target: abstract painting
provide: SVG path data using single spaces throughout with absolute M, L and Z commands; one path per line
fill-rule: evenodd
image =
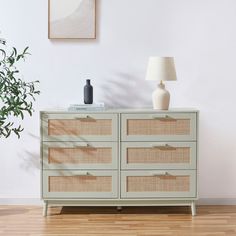
M 49 7 L 48 22 L 48 37 L 51 39 L 96 39 L 96 0 L 48 0 Z

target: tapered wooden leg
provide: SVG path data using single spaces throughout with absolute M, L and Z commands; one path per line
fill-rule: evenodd
M 120 211 L 122 210 L 122 207 L 121 206 L 117 206 L 117 210 Z
M 46 217 L 47 216 L 48 206 L 48 202 L 46 201 L 44 202 L 43 211 L 43 216 Z
M 195 201 L 192 201 L 191 206 L 192 216 L 196 216 L 196 208 Z

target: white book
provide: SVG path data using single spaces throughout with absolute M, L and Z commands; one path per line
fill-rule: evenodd
M 68 108 L 68 111 L 100 111 L 105 110 L 105 108 Z
M 96 103 L 92 104 L 71 104 L 68 109 L 70 111 L 74 111 L 89 110 L 104 110 L 105 108 L 105 104 L 103 103 Z
M 87 108 L 94 107 L 105 107 L 105 104 L 103 103 L 94 103 L 92 104 L 71 104 L 70 107 L 82 107 L 80 108 L 89 107 Z

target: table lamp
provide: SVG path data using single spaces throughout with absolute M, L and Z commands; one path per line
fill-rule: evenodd
M 150 57 L 149 60 L 146 77 L 146 80 L 153 80 L 158 81 L 160 82 L 155 90 L 152 95 L 153 107 L 155 109 L 164 110 L 168 110 L 169 106 L 170 98 L 170 94 L 165 88 L 163 81 L 173 81 L 177 80 L 175 68 L 174 59 L 173 57 Z

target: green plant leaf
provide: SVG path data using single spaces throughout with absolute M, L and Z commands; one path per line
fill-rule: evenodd
M 3 137 L 7 138 L 13 133 L 20 138 L 20 134 L 24 129 L 20 124 L 17 128 L 14 122 L 9 121 L 9 117 L 13 117 L 23 120 L 26 114 L 32 116 L 34 111 L 32 102 L 35 100 L 35 95 L 39 95 L 40 91 L 35 89 L 36 84 L 40 81 L 26 82 L 19 77 L 19 71 L 16 66 L 16 62 L 20 61 L 21 59 L 25 59 L 25 56 L 31 54 L 28 52 L 29 46 L 24 49 L 22 54 L 18 54 L 17 48 L 13 47 L 11 54 L 6 53 L 5 49 L 0 49 L 0 100 L 3 105 L 0 109 L 0 138 Z
M 23 54 L 27 54 L 26 53 L 29 48 L 28 46 L 24 49 Z
M 13 46 L 14 56 L 17 56 L 17 49 L 14 47 Z

